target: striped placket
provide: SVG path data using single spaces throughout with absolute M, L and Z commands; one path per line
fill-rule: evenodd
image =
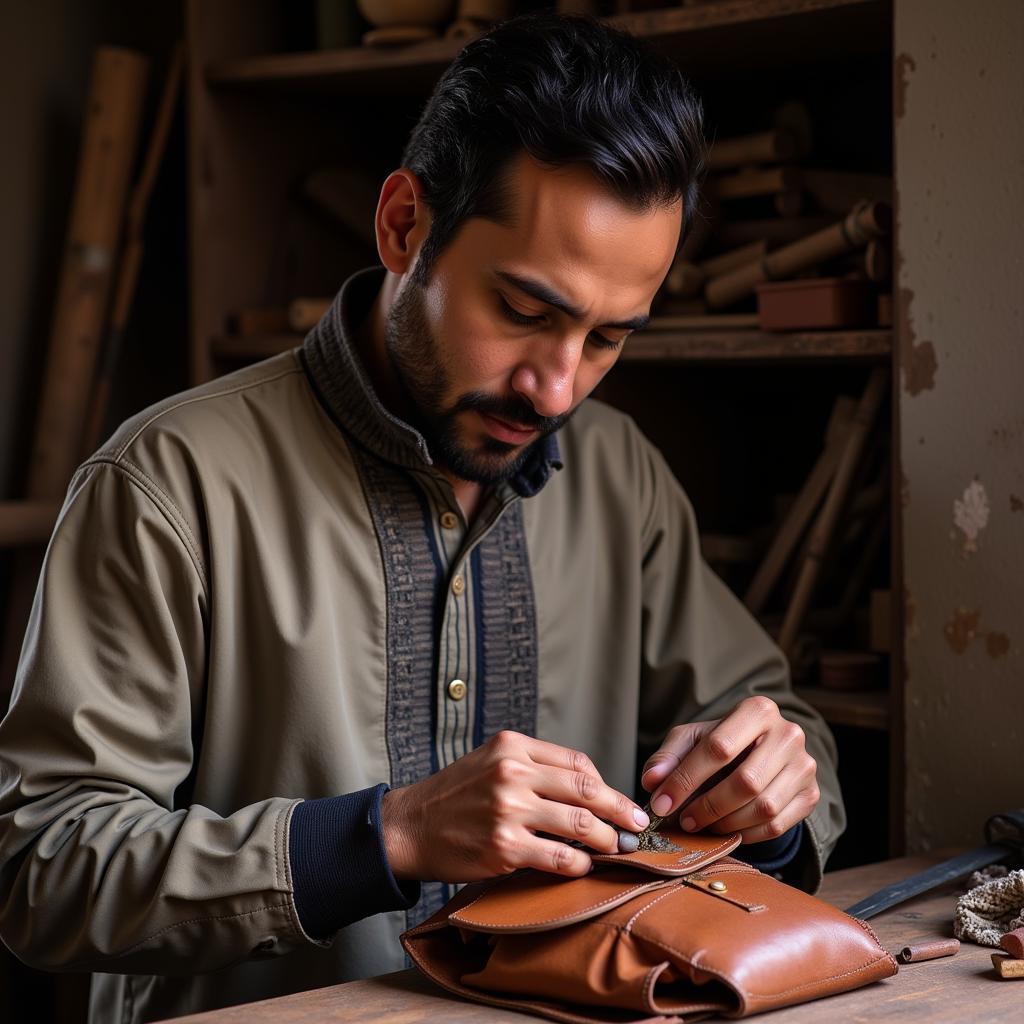
M 380 275 L 367 273 L 350 278 L 331 311 L 305 341 L 303 358 L 320 401 L 342 431 L 357 466 L 378 542 L 385 585 L 387 673 L 386 737 L 392 787 L 412 784 L 453 763 L 504 728 L 535 735 L 537 696 L 537 625 L 521 501 L 537 493 L 561 463 L 554 436 L 538 442 L 521 472 L 487 492 L 471 524 L 466 524 L 449 481 L 434 467 L 424 439 L 414 428 L 393 416 L 382 407 L 347 336 L 346 324 L 358 320 L 378 287 Z M 407 913 L 410 926 L 427 918 L 450 897 L 450 886 L 427 882 L 417 905 Z

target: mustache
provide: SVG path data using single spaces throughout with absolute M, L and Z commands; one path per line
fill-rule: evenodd
M 485 413 L 516 425 L 537 430 L 542 433 L 550 433 L 562 426 L 569 419 L 569 414 L 547 417 L 538 415 L 529 403 L 520 398 L 502 398 L 483 392 L 471 392 L 460 396 L 453 409 L 453 413 L 470 410 Z

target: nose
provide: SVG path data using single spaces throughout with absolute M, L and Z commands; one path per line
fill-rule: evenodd
M 572 408 L 576 379 L 583 352 L 583 342 L 574 338 L 555 339 L 546 339 L 538 343 L 536 351 L 530 353 L 514 370 L 511 381 L 512 388 L 521 397 L 528 401 L 538 415 L 546 417 L 560 416 Z

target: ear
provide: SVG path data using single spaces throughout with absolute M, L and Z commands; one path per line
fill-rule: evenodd
M 420 248 L 429 233 L 431 218 L 430 212 L 422 197 L 422 184 L 415 173 L 405 168 L 400 168 L 389 175 L 382 187 L 375 218 L 375 230 L 379 257 L 384 266 L 391 272 L 401 275 L 407 273 L 414 264 Z

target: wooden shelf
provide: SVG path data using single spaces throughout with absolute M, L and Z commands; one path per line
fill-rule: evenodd
M 828 360 L 867 361 L 887 360 L 891 355 L 892 331 L 886 330 L 802 332 L 789 334 L 762 332 L 754 330 L 728 331 L 721 330 L 673 331 L 648 330 L 637 334 L 628 341 L 621 356 L 622 362 L 697 362 L 820 361 Z M 299 333 L 247 337 L 221 336 L 211 340 L 210 351 L 214 358 L 235 361 L 243 361 L 267 358 L 301 345 L 305 335 Z
M 862 691 L 839 691 L 819 687 L 795 686 L 795 693 L 817 709 L 828 723 L 883 731 L 889 728 L 889 693 L 884 690 Z
M 892 331 L 878 330 L 777 333 L 754 330 L 731 331 L 727 330 L 675 331 L 648 330 L 637 334 L 626 343 L 621 359 L 625 362 L 754 362 L 760 361 L 885 360 L 891 357 Z
M 714 74 L 739 63 L 747 69 L 886 53 L 891 41 L 891 0 L 718 0 L 712 3 L 629 13 L 606 19 L 612 24 L 647 39 L 674 55 L 687 74 Z M 358 47 L 336 50 L 254 56 L 215 63 L 206 69 L 206 82 L 213 87 L 301 93 L 342 94 L 350 93 L 413 94 L 427 87 L 463 48 L 465 41 L 442 38 L 393 49 Z

